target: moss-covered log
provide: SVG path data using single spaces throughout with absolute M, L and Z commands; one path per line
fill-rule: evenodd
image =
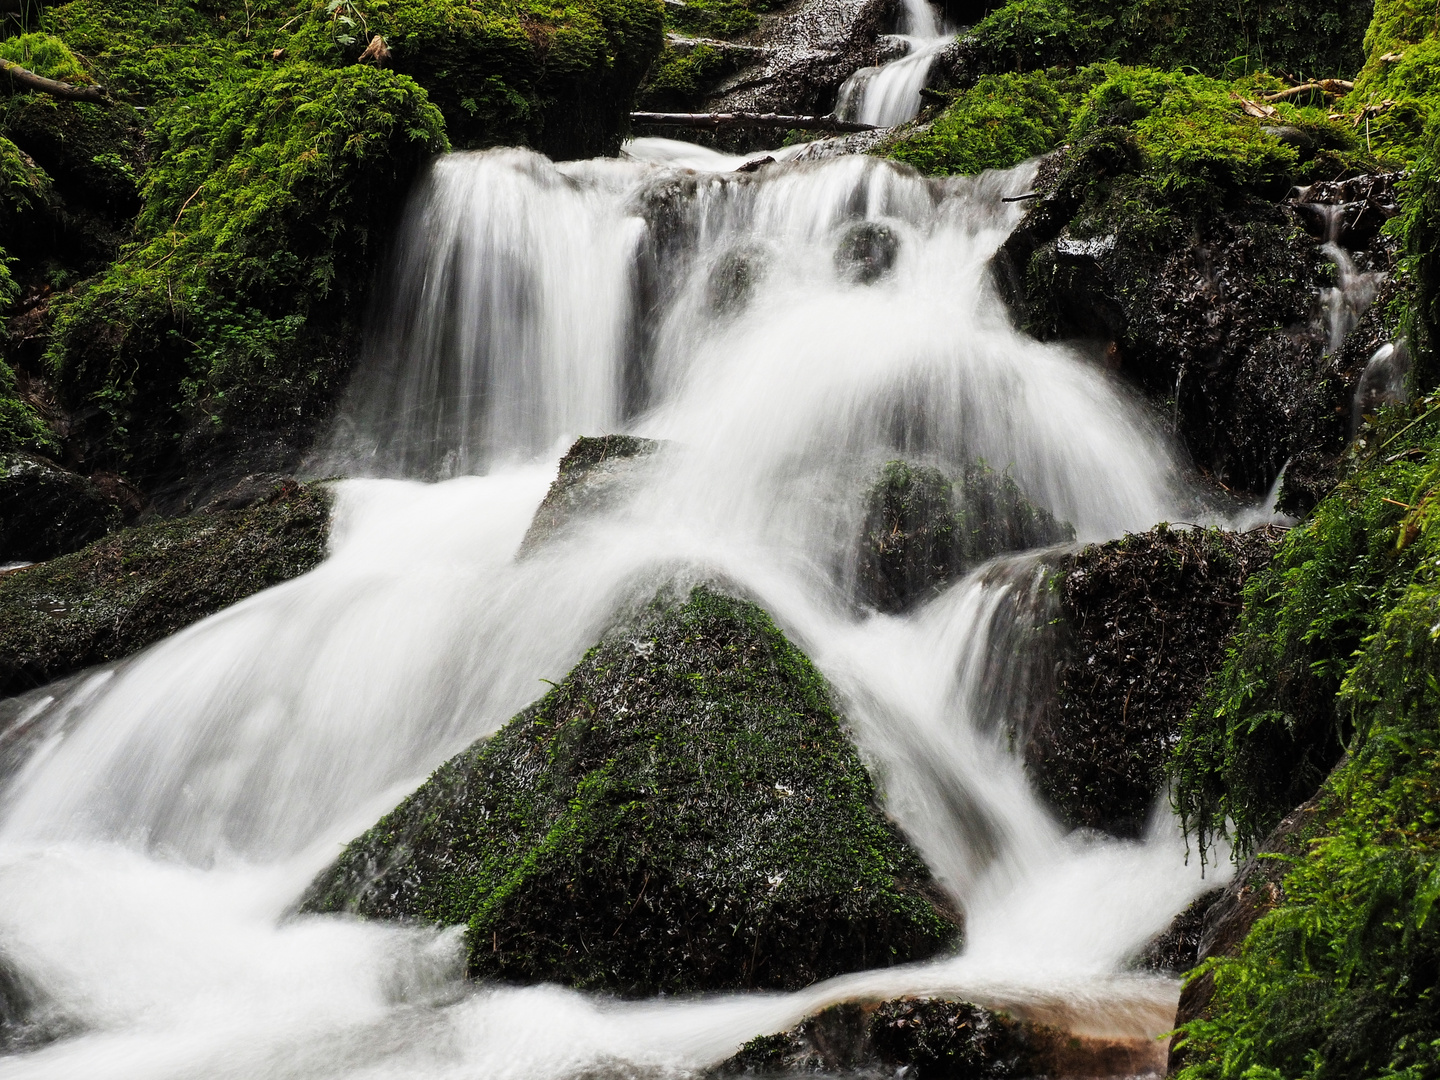
M 123 530 L 69 555 L 0 575 L 0 694 L 15 694 L 95 664 L 117 660 L 239 600 L 311 569 L 323 559 L 329 528 L 330 495 L 322 486 L 279 482 L 266 498 L 247 508 L 199 514 Z
M 749 988 L 793 989 L 838 973 L 926 958 L 955 941 L 956 927 L 931 898 L 939 895 L 923 864 L 876 808 L 872 784 L 840 725 L 821 677 L 757 606 L 702 587 L 677 600 L 660 599 L 593 648 L 556 688 L 496 733 L 445 764 L 415 794 L 358 840 L 312 885 L 303 906 L 306 911 L 351 911 L 375 918 L 415 918 L 467 927 L 469 974 L 518 982 L 550 981 L 630 995 Z

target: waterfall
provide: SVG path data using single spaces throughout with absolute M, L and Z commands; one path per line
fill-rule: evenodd
M 897 37 L 906 54 L 882 65 L 860 69 L 851 75 L 840 89 L 836 112 L 842 119 L 885 127 L 902 123 L 915 117 L 921 106 L 920 91 L 925 85 L 932 63 L 941 51 L 954 41 L 954 33 L 945 29 L 927 0 L 905 0 L 902 30 Z
M 1154 1035 L 1169 1027 L 1178 990 L 1174 981 L 1125 971 L 1125 960 L 1206 886 L 1166 811 L 1142 844 L 1067 835 L 1040 804 L 1006 738 L 1025 710 L 1013 643 L 1044 580 L 1034 553 L 997 559 L 905 616 L 868 612 L 854 601 L 855 546 L 875 469 L 897 455 L 956 469 L 983 458 L 1090 541 L 1195 514 L 1176 456 L 1155 419 L 1079 352 L 1016 332 L 989 280 L 987 262 L 1024 210 L 1001 199 L 1030 189 L 1034 166 L 972 178 L 930 179 L 882 160 L 854 156 L 725 175 L 630 159 L 554 164 L 523 150 L 445 156 L 414 193 L 386 305 L 316 471 L 340 472 L 330 557 L 309 575 L 256 595 L 126 661 L 8 703 L 0 719 L 26 728 L 28 752 L 0 780 L 0 959 L 21 971 L 82 1034 L 0 1063 L 0 1077 L 371 1077 L 684 1075 L 846 996 L 950 991 L 1093 1034 Z M 460 981 L 457 932 L 284 916 L 309 878 L 452 753 L 496 728 L 572 666 L 620 608 L 678 571 L 718 576 L 757 599 L 828 676 L 901 825 L 968 913 L 965 952 L 930 964 L 845 976 L 800 992 L 617 1004 L 556 989 L 473 989 Z M 522 561 L 513 557 L 560 454 L 573 436 L 620 430 L 664 440 L 625 499 Z

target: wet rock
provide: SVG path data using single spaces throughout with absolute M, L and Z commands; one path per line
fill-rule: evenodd
M 1180 975 L 1194 968 L 1199 961 L 1200 944 L 1204 933 L 1204 917 L 1222 894 L 1222 888 L 1215 888 L 1199 897 L 1173 919 L 1169 927 L 1150 941 L 1136 959 L 1136 966 L 1142 969 Z
M 57 1002 L 19 969 L 4 954 L 0 952 L 0 1055 L 24 1052 L 79 1032 L 81 1026 L 64 1013 Z
M 900 241 L 894 230 L 883 223 L 864 221 L 854 224 L 845 230 L 837 247 L 834 258 L 837 273 L 844 279 L 856 284 L 870 284 L 880 279 L 892 270 L 898 257 Z
M 120 531 L 71 554 L 0 575 L 0 694 L 15 694 L 94 664 L 118 660 L 247 596 L 312 569 L 323 558 L 329 529 L 330 494 L 322 487 L 286 480 L 248 508 L 170 519 Z
M 42 458 L 22 454 L 0 455 L 0 563 L 19 561 L 37 562 L 77 550 L 121 526 L 124 515 L 120 505 L 91 480 L 70 472 Z
M 900 611 L 965 571 L 1001 553 L 1049 545 L 1074 539 L 1073 528 L 1028 500 L 1011 477 L 980 464 L 967 468 L 954 480 L 936 468 L 896 460 L 886 464 L 871 491 L 858 567 L 858 593 L 861 601 L 885 611 Z
M 744 307 L 756 287 L 765 276 L 766 258 L 764 251 L 752 246 L 741 246 L 724 253 L 712 269 L 707 281 L 706 291 L 708 305 L 716 314 L 730 314 Z M 749 170 L 751 166 L 774 160 L 768 158 L 759 163 L 749 163 L 740 170 Z
M 822 1011 L 788 1031 L 754 1038 L 730 1059 L 706 1073 L 710 1080 L 738 1076 L 847 1075 L 859 1077 L 912 1077 L 916 1080 L 1005 1080 L 1012 1077 L 1057 1076 L 1073 1077 L 1142 1075 L 1154 1071 L 1163 1056 L 1151 1040 L 1132 1039 L 1110 1040 L 1080 1037 L 1045 1025 L 1019 1020 L 972 1003 L 934 998 L 901 998 L 879 1003 L 843 1003 Z
M 661 445 L 658 441 L 623 435 L 610 435 L 598 437 L 580 437 L 570 448 L 560 462 L 557 476 L 535 514 L 519 549 L 522 557 L 547 540 L 564 532 L 567 526 L 611 503 L 624 492 L 638 462 L 652 453 Z
M 1070 826 L 1099 829 L 1123 837 L 1139 837 L 1164 782 L 1169 756 L 1183 720 L 1220 662 L 1241 607 L 1241 590 L 1249 575 L 1266 565 L 1284 530 L 1270 526 L 1247 533 L 1160 528 L 1089 548 L 1058 561 L 1061 634 L 1055 696 L 1034 727 L 1017 740 L 1039 792 Z
M 301 909 L 467 925 L 468 974 L 518 983 L 552 982 L 628 995 L 757 988 L 794 989 L 835 974 L 929 957 L 956 940 L 957 925 L 922 862 L 875 807 L 873 786 L 829 702 L 822 678 L 758 607 L 705 586 L 680 596 L 662 595 L 618 625 L 544 698 L 440 768 L 421 788 L 345 851 L 309 888 Z

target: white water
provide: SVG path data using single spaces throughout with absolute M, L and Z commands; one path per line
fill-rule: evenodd
M 900 454 L 954 468 L 982 457 L 1091 540 L 1195 515 L 1169 443 L 1109 376 L 1063 346 L 1038 344 L 1013 330 L 987 279 L 986 261 L 1021 212 L 1000 197 L 1029 189 L 1031 170 L 933 182 L 872 158 L 846 158 L 734 176 L 615 160 L 556 166 L 520 150 L 440 159 L 411 210 L 390 332 L 377 334 L 321 467 L 377 476 L 456 476 L 440 483 L 362 477 L 339 483 L 331 558 L 307 576 L 257 595 L 120 665 L 20 703 L 32 750 L 0 804 L 0 952 L 81 1034 L 0 1062 L 0 1077 L 554 1077 L 696 1070 L 834 1000 L 941 989 L 1101 1036 L 1150 1036 L 1169 1028 L 1178 986 L 1125 971 L 1125 960 L 1206 885 L 1165 813 L 1144 844 L 1067 837 L 1037 801 L 1006 741 L 1020 720 L 1004 637 L 1036 579 L 1027 556 L 996 562 L 905 617 L 862 611 L 852 600 L 864 491 L 879 463 Z M 312 875 L 450 754 L 494 729 L 564 673 L 620 609 L 678 573 L 718 576 L 757 598 L 826 673 L 889 795 L 889 807 L 968 914 L 966 951 L 929 965 L 849 976 L 797 993 L 619 1005 L 551 988 L 484 990 L 459 983 L 457 934 L 284 915 Z M 521 562 L 513 554 L 570 438 L 623 429 L 669 441 L 639 467 L 632 497 Z M 864 218 L 900 237 L 894 270 L 871 285 L 852 284 L 834 257 L 845 231 Z
M 914 118 L 921 108 L 921 90 L 925 85 L 931 65 L 940 52 L 955 40 L 954 32 L 947 32 L 927 0 L 904 0 L 904 23 L 900 36 L 907 50 L 902 57 L 878 66 L 860 69 L 849 77 L 840 89 L 836 113 L 842 119 L 884 127 L 896 125 Z

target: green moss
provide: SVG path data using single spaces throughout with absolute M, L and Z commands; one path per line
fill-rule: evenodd
M 321 485 L 278 484 L 266 499 L 247 509 L 195 515 L 122 530 L 83 549 L 0 577 L 0 694 L 12 694 L 59 678 L 87 666 L 120 659 L 238 600 L 314 568 L 323 557 L 328 536 L 330 497 Z
M 313 885 L 304 908 L 467 925 L 470 974 L 526 982 L 550 980 L 631 994 L 757 987 L 794 988 L 839 972 L 918 959 L 942 948 L 954 931 L 925 897 L 929 874 L 874 808 L 872 784 L 843 733 L 820 675 L 756 606 L 701 587 L 682 600 L 659 600 L 593 648 L 557 687 L 495 734 L 443 765 L 425 785 L 348 849 Z
M 1075 105 L 1074 96 L 1062 93 L 1062 80 L 1057 73 L 983 75 L 972 88 L 960 92 L 926 131 L 902 137 L 883 149 L 886 154 L 930 174 L 974 174 L 992 168 L 1006 168 L 1055 148 L 1064 140 Z
M 1192 67 L 1211 75 L 1233 77 L 1254 70 L 1287 71 L 1308 77 L 1348 77 L 1361 65 L 1360 40 L 1370 19 L 1370 5 L 1349 0 L 1323 0 L 1319 3 L 1285 0 L 1241 6 L 1219 0 L 1182 0 L 1178 3 L 1149 0 L 1013 0 L 987 15 L 974 29 L 972 37 L 982 62 L 993 70 L 1046 68 L 1057 64 L 1080 65 L 1106 60 L 1168 68 Z
M 81 85 L 94 81 L 68 46 L 60 39 L 45 33 L 32 33 L 0 42 L 0 57 L 20 65 L 45 78 Z
M 33 407 L 18 396 L 14 370 L 0 359 L 0 454 L 21 450 L 46 450 L 55 448 L 55 437 Z M 8 272 L 0 267 L 0 312 L 8 299 L 4 294 Z
M 296 62 L 237 85 L 224 85 L 171 110 L 154 125 L 158 154 L 145 179 L 145 206 L 137 225 L 142 241 L 109 271 L 58 308 L 50 359 L 62 390 L 75 405 L 99 410 L 96 436 L 130 468 L 146 471 L 173 466 L 180 432 L 199 422 L 221 437 L 229 430 L 276 430 L 310 423 L 327 404 L 354 351 L 369 269 L 411 179 L 430 153 L 444 147 L 443 121 L 412 79 L 366 66 L 332 69 Z
M 735 54 L 708 44 L 702 44 L 680 51 L 668 45 L 646 77 L 644 93 L 640 101 L 644 108 L 656 111 L 687 111 L 699 108 L 703 97 L 718 81 L 737 71 L 741 65 Z

